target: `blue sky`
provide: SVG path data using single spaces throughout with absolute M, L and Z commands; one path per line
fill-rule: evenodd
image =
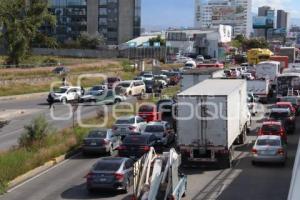
M 172 26 L 192 26 L 193 24 L 194 0 L 142 0 L 142 25 L 145 27 L 159 27 L 157 28 Z M 252 10 L 253 12 L 257 12 L 257 7 L 265 5 L 270 5 L 276 9 L 284 9 L 291 13 L 292 18 L 300 18 L 300 0 L 252 0 L 253 7 Z

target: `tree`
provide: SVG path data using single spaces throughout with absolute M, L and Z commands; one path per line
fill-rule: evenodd
M 105 42 L 105 40 L 103 36 L 99 34 L 95 36 L 91 36 L 85 33 L 81 34 L 77 39 L 78 45 L 79 43 L 80 48 L 95 49 L 100 45 L 104 44 Z
M 18 66 L 30 53 L 32 46 L 33 42 L 45 43 L 45 45 L 50 46 L 55 45 L 55 40 L 48 37 L 42 34 L 39 30 L 41 26 L 45 23 L 49 24 L 50 26 L 54 27 L 56 22 L 56 18 L 48 12 L 47 1 L 43 0 L 1 0 L 0 5 L 0 27 L 2 27 L 2 33 L 0 34 L 0 38 L 5 44 L 7 51 L 8 55 L 7 64 L 15 65 Z
M 154 46 L 154 43 L 159 42 L 160 44 L 160 46 L 165 46 L 166 45 L 166 41 L 165 40 L 160 37 L 162 36 L 156 36 L 158 37 L 149 39 L 150 46 Z
M 261 38 L 254 38 L 252 39 L 248 39 L 243 42 L 243 49 L 246 51 L 253 48 L 268 48 L 269 46 L 268 42 L 265 39 Z

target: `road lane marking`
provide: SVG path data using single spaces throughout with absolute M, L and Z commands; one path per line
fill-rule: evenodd
M 60 163 L 59 163 L 40 173 L 35 176 L 32 177 L 16 186 L 8 190 L 7 193 L 10 193 L 21 187 L 26 184 L 34 180 L 51 171 L 63 165 L 68 162 L 72 159 L 79 155 L 81 153 L 77 153 L 79 154 L 76 154 L 65 160 Z

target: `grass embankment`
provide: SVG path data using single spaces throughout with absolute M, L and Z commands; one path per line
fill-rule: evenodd
M 40 68 L 38 69 L 16 69 L 0 70 L 0 80 L 11 80 L 16 79 L 21 77 L 26 78 L 30 80 L 30 78 L 50 78 L 43 81 L 36 83 L 32 82 L 19 83 L 17 82 L 6 85 L 0 86 L 0 96 L 6 96 L 35 93 L 49 91 L 50 87 L 53 82 L 61 83 L 62 77 L 56 76 L 52 73 L 53 68 Z M 135 72 L 125 72 L 122 66 L 124 62 L 113 62 L 109 64 L 105 65 L 100 64 L 96 66 L 84 66 L 70 67 L 71 71 L 66 80 L 73 85 L 77 85 L 77 79 L 80 74 L 91 74 L 102 73 L 108 75 L 112 75 L 119 76 L 125 80 L 132 79 L 138 74 Z M 87 77 L 82 79 L 82 87 L 89 87 L 100 84 L 103 80 L 100 78 Z
M 77 127 L 75 129 L 69 128 L 49 134 L 40 142 L 38 146 L 33 145 L 31 148 L 19 147 L 14 148 L 5 152 L 0 153 L 0 194 L 4 192 L 7 188 L 7 184 L 12 180 L 21 175 L 33 169 L 42 165 L 46 162 L 56 157 L 73 151 L 81 146 L 84 136 L 88 133 L 89 129 Z M 105 125 L 106 128 L 111 128 L 115 121 L 116 120 L 111 113 L 106 116 L 103 115 L 103 113 L 99 112 L 97 117 L 90 119 L 84 120 L 84 123 L 89 125 L 96 124 L 101 124 L 107 122 Z M 152 98 L 152 97 L 148 100 L 140 100 L 134 105 L 132 110 L 130 112 L 128 104 L 122 105 L 123 104 L 116 105 L 116 107 L 123 110 L 116 113 L 117 118 L 119 116 L 131 115 L 136 114 L 140 104 L 148 102 L 152 103 L 158 100 L 158 98 Z M 167 95 L 171 97 L 176 94 L 179 89 L 179 85 L 174 87 L 170 87 L 165 89 L 162 94 L 163 96 Z

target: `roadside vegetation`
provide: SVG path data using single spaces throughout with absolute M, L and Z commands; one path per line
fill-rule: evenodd
M 42 165 L 56 157 L 63 155 L 69 156 L 80 148 L 84 138 L 90 130 L 89 128 L 82 128 L 77 125 L 73 128 L 69 128 L 59 131 L 56 130 L 48 124 L 45 118 L 41 115 L 34 119 L 29 125 L 25 126 L 25 130 L 19 139 L 19 145 L 5 152 L 0 152 L 0 194 L 5 192 L 10 181 L 27 172 Z M 105 128 L 111 128 L 116 120 L 110 113 L 107 117 L 101 110 L 98 110 L 96 117 L 84 120 L 85 124 L 93 125 L 97 124 L 98 125 L 107 122 Z M 116 116 L 123 116 L 136 114 L 140 104 L 148 102 L 152 103 L 156 103 L 160 98 L 151 96 L 145 99 L 138 100 L 131 111 L 128 110 L 128 105 L 117 104 L 117 108 L 124 110 L 117 113 Z M 161 96 L 167 96 L 171 97 L 177 93 L 179 89 L 179 86 L 175 86 L 164 89 Z

